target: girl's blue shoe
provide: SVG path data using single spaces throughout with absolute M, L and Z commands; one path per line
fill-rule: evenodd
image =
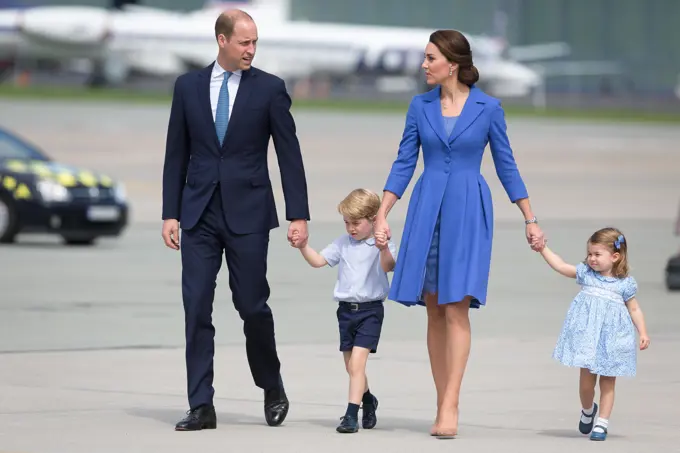
M 607 428 L 604 427 L 600 425 L 595 425 L 595 426 L 592 431 L 590 436 L 590 440 L 595 441 L 605 441 L 607 436 Z

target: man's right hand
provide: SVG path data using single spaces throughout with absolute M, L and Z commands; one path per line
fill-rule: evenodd
M 178 220 L 174 219 L 168 219 L 163 222 L 162 233 L 162 237 L 164 241 L 166 246 L 170 248 L 175 250 L 179 250 L 179 224 Z

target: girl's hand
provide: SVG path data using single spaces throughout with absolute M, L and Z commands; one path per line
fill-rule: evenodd
M 644 350 L 647 349 L 650 344 L 650 340 L 648 336 L 646 335 L 641 335 L 640 338 L 640 350 Z
M 542 239 L 534 238 L 531 243 L 530 245 L 532 250 L 533 250 L 540 253 L 544 248 L 547 244 L 548 240 L 544 238 Z

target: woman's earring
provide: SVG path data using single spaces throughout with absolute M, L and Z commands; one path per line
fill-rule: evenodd
M 449 72 L 449 76 L 452 76 L 453 72 L 453 67 L 451 64 Z

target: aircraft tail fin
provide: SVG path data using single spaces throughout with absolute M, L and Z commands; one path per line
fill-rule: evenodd
M 507 37 L 508 21 L 508 15 L 503 9 L 495 9 L 493 16 L 493 39 L 495 50 L 499 54 L 505 54 L 511 59 L 520 62 L 528 62 L 549 59 L 561 58 L 569 55 L 571 51 L 570 46 L 564 42 L 545 42 L 527 45 L 511 46 Z

